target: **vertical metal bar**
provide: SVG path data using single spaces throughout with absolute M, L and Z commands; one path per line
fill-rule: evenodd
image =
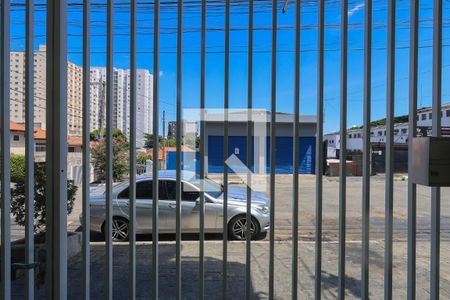
M 107 0 L 107 46 L 106 69 L 107 74 L 106 77 L 106 133 L 106 192 L 105 196 L 106 204 L 106 217 L 105 228 L 106 238 L 105 281 L 105 295 L 107 299 L 112 299 L 113 285 L 113 256 L 112 233 L 112 217 L 113 209 L 112 205 L 113 171 L 113 137 L 112 133 L 113 129 L 113 91 L 114 81 L 113 48 L 113 12 L 114 0 Z
M 396 0 L 388 0 L 388 18 L 387 53 L 387 62 L 386 107 L 386 157 L 385 166 L 386 170 L 385 175 L 385 251 L 384 274 L 384 295 L 385 299 L 392 299 L 392 262 L 393 218 L 393 198 L 394 146 L 394 116 L 395 86 L 395 36 Z
M 322 243 L 322 199 L 323 193 L 322 189 L 323 163 L 323 123 L 324 83 L 324 7 L 324 0 L 319 0 L 318 15 L 318 59 L 317 76 L 318 74 L 317 83 L 317 112 L 318 118 L 317 122 L 316 145 L 316 229 L 315 254 L 316 258 L 315 269 L 315 299 L 321 299 L 321 287 Z
M 159 46 L 160 4 L 159 0 L 155 0 L 154 5 L 154 42 L 153 65 L 153 160 L 154 162 L 152 167 L 153 171 L 152 190 L 152 248 L 152 299 L 158 299 L 159 291 L 159 209 L 158 205 L 159 189 L 158 178 L 159 142 Z
M 83 287 L 83 299 L 86 300 L 90 299 L 90 158 L 90 101 L 90 0 L 84 0 L 83 21 L 83 75 L 82 98 L 83 104 L 83 133 L 82 137 L 83 141 L 83 149 L 82 158 L 83 162 L 82 207 L 82 254 L 83 262 L 82 267 Z
M 1 212 L 1 293 L 2 299 L 10 299 L 11 279 L 11 273 L 10 269 L 11 265 L 10 232 L 10 141 L 10 118 L 9 114 L 10 110 L 10 0 L 3 0 L 1 4 L 1 40 L 0 51 L 1 73 L 1 116 L 0 120 L 1 132 Z
M 183 34 L 182 36 L 183 24 L 183 0 L 178 0 L 178 14 L 177 37 L 177 87 L 176 120 L 176 194 L 176 296 L 177 300 L 180 300 L 182 296 L 181 285 L 181 197 L 182 193 L 181 186 L 181 140 L 183 135 L 182 130 L 182 42 Z
M 433 15 L 433 57 L 432 94 L 433 98 L 432 103 L 432 136 L 437 137 L 441 137 L 441 112 L 442 82 L 442 0 L 434 0 Z M 439 187 L 433 187 L 432 190 L 431 235 L 431 263 L 430 286 L 430 298 L 434 300 L 439 299 L 440 261 L 440 208 L 441 195 Z
M 295 50 L 294 83 L 294 120 L 293 141 L 294 139 L 293 148 L 293 196 L 292 217 L 293 221 L 292 226 L 292 286 L 291 291 L 292 295 L 292 299 L 297 299 L 298 295 L 298 223 L 299 201 L 299 125 L 300 103 L 300 36 L 301 24 L 300 20 L 301 14 L 301 1 L 297 0 L 296 3 L 295 32 Z
M 369 245 L 370 223 L 370 186 L 371 164 L 371 127 L 370 123 L 371 117 L 371 69 L 372 25 L 372 0 L 365 0 L 364 47 L 364 79 L 363 136 L 363 177 L 362 200 L 362 230 L 361 269 L 361 299 L 365 300 L 369 299 Z
M 225 43 L 224 56 L 224 135 L 223 162 L 224 160 L 223 169 L 223 220 L 223 265 L 222 299 L 227 299 L 228 290 L 227 287 L 228 269 L 227 267 L 228 225 L 228 167 L 225 162 L 228 158 L 228 135 L 229 126 L 228 119 L 229 97 L 229 57 L 230 43 L 229 39 L 230 35 L 230 0 L 225 0 L 225 38 L 224 45 Z
M 66 0 L 47 0 L 47 39 L 46 60 L 47 85 L 46 113 L 47 140 L 46 155 L 46 205 L 47 209 L 46 232 L 46 271 L 46 284 L 47 292 L 46 299 L 67 299 L 67 293 L 67 4 Z
M 270 228 L 269 237 L 270 241 L 269 258 L 269 299 L 274 299 L 274 251 L 275 245 L 274 241 L 275 233 L 275 186 L 276 150 L 276 76 L 277 64 L 276 66 L 277 58 L 277 0 L 272 0 L 272 38 L 271 61 L 271 104 L 270 139 Z
M 25 256 L 25 263 L 29 265 L 34 263 L 34 0 L 28 0 L 26 3 L 26 59 L 25 65 L 26 69 L 25 79 L 26 83 L 25 98 L 26 96 L 25 111 L 25 161 L 26 168 L 25 197 L 26 201 L 25 206 L 26 213 L 25 238 L 26 247 Z M 31 268 L 25 272 L 25 289 L 26 299 L 34 299 L 34 269 Z
M 206 55 L 206 0 L 202 0 L 201 5 L 201 48 L 200 93 L 200 107 L 201 111 L 200 128 L 200 174 L 200 229 L 199 258 L 199 299 L 204 299 L 204 247 L 205 205 L 204 185 L 205 165 L 205 149 L 204 145 L 205 141 L 204 115 L 205 103 L 205 89 Z
M 130 123 L 129 166 L 129 182 L 130 186 L 129 193 L 130 198 L 129 209 L 130 226 L 129 231 L 129 299 L 136 299 L 136 129 L 136 113 L 137 87 L 136 82 L 137 78 L 136 63 L 136 0 L 131 0 L 130 15 Z
M 249 9 L 248 16 L 248 75 L 247 90 L 248 94 L 247 117 L 247 146 L 246 144 L 247 152 L 247 179 L 246 198 L 247 202 L 246 209 L 246 225 L 247 223 L 246 232 L 246 299 L 251 299 L 251 240 L 252 236 L 251 229 L 252 220 L 251 215 L 251 206 L 252 196 L 251 181 L 252 149 L 252 111 L 251 113 L 253 98 L 253 28 L 254 2 L 253 0 L 249 0 L 248 9 Z
M 341 68 L 340 107 L 340 159 L 339 172 L 340 176 L 339 185 L 339 251 L 338 274 L 338 298 L 342 300 L 345 298 L 345 257 L 346 237 L 345 233 L 346 229 L 346 167 L 347 145 L 347 67 L 348 15 L 348 0 L 342 0 L 341 5 Z
M 417 134 L 416 128 L 417 108 L 417 96 L 418 74 L 418 24 L 419 4 L 419 0 L 412 0 L 410 3 L 411 7 L 410 20 L 410 55 L 409 100 L 408 139 L 408 225 L 408 247 L 407 294 L 408 300 L 412 300 L 416 299 L 416 206 L 416 184 L 412 183 L 413 147 L 413 139 Z

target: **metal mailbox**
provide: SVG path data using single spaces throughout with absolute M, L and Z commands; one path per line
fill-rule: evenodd
M 413 139 L 413 181 L 414 183 L 427 186 L 440 187 L 450 186 L 450 138 L 438 137 L 417 137 Z

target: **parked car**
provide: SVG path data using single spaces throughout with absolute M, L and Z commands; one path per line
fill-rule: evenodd
M 181 227 L 182 233 L 199 233 L 200 229 L 199 223 L 200 209 L 200 179 L 192 172 L 182 170 L 181 175 L 182 188 L 181 205 Z M 159 217 L 159 233 L 176 233 L 176 171 L 159 171 L 159 197 L 158 201 Z M 228 189 L 228 197 L 227 220 L 229 237 L 238 240 L 246 239 L 246 216 L 247 188 L 229 184 Z M 129 181 L 113 186 L 112 200 L 113 206 L 112 239 L 116 241 L 126 241 L 129 237 Z M 223 187 L 210 179 L 205 179 L 204 183 L 205 207 L 205 233 L 223 233 Z M 137 177 L 136 184 L 136 234 L 147 234 L 152 233 L 152 176 L 146 175 Z M 269 200 L 265 194 L 257 192 L 251 192 L 252 205 L 251 214 L 252 218 L 251 229 L 253 240 L 269 230 Z M 103 191 L 91 191 L 90 208 L 90 230 L 105 233 L 105 193 L 103 187 Z

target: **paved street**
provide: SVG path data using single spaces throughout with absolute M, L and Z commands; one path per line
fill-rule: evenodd
M 205 299 L 219 299 L 222 286 L 222 243 L 218 241 L 207 241 L 205 249 Z M 266 241 L 252 242 L 251 282 L 253 299 L 267 299 L 268 287 L 268 277 L 269 245 Z M 229 299 L 243 299 L 245 291 L 245 242 L 230 242 L 229 246 L 228 273 L 228 285 Z M 277 241 L 275 249 L 275 291 L 276 299 L 291 299 L 291 243 L 286 241 Z M 182 290 L 184 299 L 196 299 L 198 294 L 198 242 L 184 241 L 182 248 Z M 173 242 L 163 242 L 160 246 L 160 284 L 160 299 L 175 299 L 175 247 Z M 314 263 L 314 243 L 305 241 L 299 243 L 299 299 L 313 299 Z M 323 246 L 323 283 L 322 287 L 324 299 L 336 299 L 337 291 L 337 243 L 325 242 Z M 151 295 L 151 269 L 152 261 L 151 254 L 152 248 L 150 243 L 140 243 L 137 247 L 137 294 L 139 299 L 149 299 Z M 128 244 L 114 245 L 114 299 L 127 299 L 128 287 Z M 382 242 L 372 242 L 370 246 L 370 291 L 371 299 L 383 299 L 383 258 L 384 248 Z M 360 294 L 360 243 L 347 243 L 347 275 L 346 279 L 348 299 L 358 299 Z M 104 257 L 105 249 L 103 243 L 93 243 L 91 251 L 91 269 L 92 299 L 101 299 L 104 295 Z M 406 242 L 394 242 L 394 266 L 393 299 L 406 299 Z M 417 299 L 429 299 L 429 242 L 418 242 L 417 281 Z M 81 299 L 81 256 L 79 255 L 70 261 L 68 276 L 69 280 L 68 294 L 70 299 Z M 450 259 L 448 251 L 442 251 L 441 264 L 441 299 L 450 299 Z M 23 279 L 14 282 L 13 290 L 14 300 L 23 297 Z M 43 299 L 45 290 L 41 287 L 37 292 L 39 299 Z M 450 246 L 450 242 L 443 242 L 441 246 L 444 250 Z
M 282 175 L 276 178 L 276 230 L 275 263 L 276 299 L 290 299 L 291 250 L 292 192 L 292 176 Z M 315 190 L 315 176 L 300 176 L 299 248 L 299 298 L 308 299 L 313 298 L 314 264 Z M 337 282 L 338 187 L 339 183 L 338 178 L 324 177 L 323 228 L 323 299 L 335 299 Z M 347 186 L 347 293 L 349 299 L 358 299 L 360 283 L 361 178 L 349 176 Z M 370 261 L 370 293 L 372 299 L 383 299 L 384 229 L 384 177 L 378 175 L 371 178 L 371 228 Z M 402 176 L 397 176 L 395 181 L 394 202 L 394 299 L 406 298 L 407 220 L 407 183 Z M 418 221 L 417 268 L 418 299 L 429 299 L 430 212 L 431 200 L 430 188 L 418 187 Z M 222 277 L 222 243 L 220 235 L 207 236 L 205 247 L 206 273 L 206 299 L 218 298 L 217 293 L 221 291 Z M 252 242 L 252 294 L 254 299 L 267 299 L 268 283 L 269 244 L 267 239 Z M 182 252 L 183 260 L 183 298 L 192 299 L 197 298 L 198 278 L 198 242 L 196 236 L 184 236 Z M 160 291 L 161 299 L 174 299 L 175 275 L 175 250 L 174 235 L 161 236 L 162 243 L 160 247 Z M 229 242 L 228 262 L 229 270 L 229 299 L 242 299 L 245 288 L 245 242 Z M 148 298 L 151 294 L 151 236 L 141 236 L 137 249 L 138 294 L 140 298 Z M 91 278 L 93 299 L 101 298 L 104 290 L 104 243 L 99 235 L 94 235 L 91 245 Z M 128 243 L 114 245 L 114 299 L 127 298 L 128 254 Z M 441 249 L 449 248 L 450 193 L 448 189 L 442 189 L 441 227 L 442 231 Z M 81 270 L 81 255 L 71 259 L 69 266 L 69 293 L 71 300 L 80 298 Z M 441 298 L 450 298 L 450 252 L 441 250 Z M 69 217 L 69 230 L 79 230 L 78 215 L 81 210 L 81 200 L 78 195 L 74 211 Z M 23 292 L 22 279 L 14 282 L 14 292 L 19 300 Z M 260 186 L 268 178 L 254 177 L 255 184 Z M 20 234 L 21 228 L 14 226 L 16 232 Z M 43 297 L 43 288 L 36 291 Z M 231 182 L 237 182 L 237 178 L 231 178 Z
M 292 175 L 276 175 L 276 182 L 275 223 L 276 239 L 281 240 L 290 239 L 292 223 Z M 299 181 L 300 188 L 299 195 L 299 235 L 305 240 L 314 239 L 315 221 L 315 175 L 301 175 Z M 323 239 L 332 241 L 337 240 L 339 215 L 339 177 L 324 177 L 323 182 Z M 346 232 L 348 240 L 359 240 L 361 236 L 361 221 L 362 177 L 347 177 L 347 207 L 346 216 L 347 228 Z M 370 208 L 371 230 L 371 239 L 377 240 L 384 239 L 385 184 L 385 179 L 384 175 L 371 176 L 371 198 Z M 394 239 L 404 241 L 407 237 L 407 181 L 405 176 L 396 175 L 394 185 Z M 418 186 L 417 195 L 417 215 L 418 239 L 428 239 L 430 230 L 431 188 Z M 442 188 L 441 213 L 441 227 L 443 238 L 448 239 L 450 230 L 450 188 Z M 254 177 L 251 182 L 258 187 L 263 186 L 264 181 L 269 186 L 267 177 Z M 221 176 L 213 176 L 215 180 L 220 180 Z M 237 182 L 236 178 L 231 177 L 231 181 Z

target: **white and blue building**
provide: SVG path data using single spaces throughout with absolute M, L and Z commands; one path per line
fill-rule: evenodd
M 252 161 L 251 166 L 252 172 L 259 174 L 270 173 L 270 125 L 271 113 L 264 110 L 252 110 L 253 129 L 252 148 Z M 206 169 L 208 173 L 222 173 L 224 162 L 224 118 L 222 114 L 207 113 L 205 119 L 205 161 L 207 165 Z M 294 115 L 286 113 L 276 113 L 276 164 L 275 173 L 293 173 L 293 141 Z M 299 125 L 299 173 L 304 174 L 315 174 L 315 158 L 316 138 L 317 118 L 313 115 L 301 115 Z M 247 126 L 248 112 L 244 110 L 229 111 L 228 157 L 235 155 L 245 166 L 247 163 Z

